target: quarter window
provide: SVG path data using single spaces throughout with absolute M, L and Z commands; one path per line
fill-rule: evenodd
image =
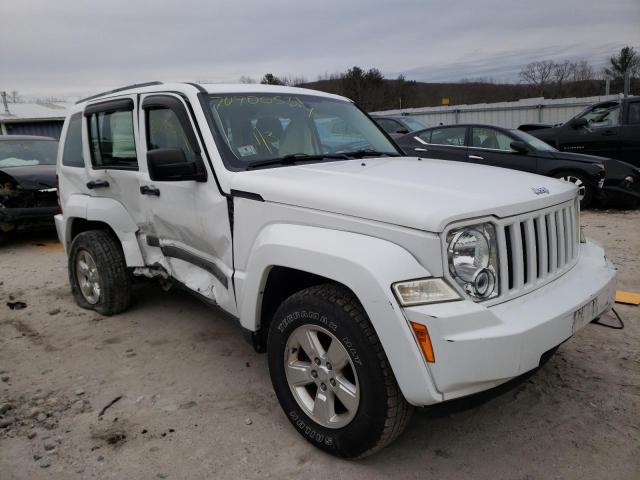
M 68 127 L 64 143 L 62 163 L 64 166 L 75 167 L 84 167 L 84 163 L 82 143 L 82 113 L 77 113 L 71 116 Z
M 417 137 L 421 139 L 423 141 L 427 143 L 431 143 L 431 130 L 427 130 L 418 134 Z
M 431 131 L 431 139 L 429 143 L 443 145 L 464 146 L 465 142 L 466 127 L 450 127 L 448 128 L 436 129 Z
M 381 119 L 376 119 L 377 123 L 388 133 L 395 133 L 399 130 L 402 129 L 402 125 L 396 121 L 395 120 L 380 118 Z
M 489 128 L 478 128 L 474 127 L 472 130 L 472 147 L 484 148 L 508 151 L 512 151 L 510 145 L 513 139 L 507 135 L 497 130 Z
M 138 169 L 133 122 L 133 113 L 130 109 L 92 113 L 89 117 L 89 136 L 92 159 L 94 168 L 127 169 Z

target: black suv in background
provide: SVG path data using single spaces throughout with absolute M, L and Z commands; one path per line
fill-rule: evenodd
M 579 187 L 582 208 L 587 208 L 594 200 L 623 202 L 628 206 L 634 206 L 640 198 L 640 170 L 626 163 L 600 157 L 559 151 L 546 143 L 522 131 L 483 124 L 471 124 L 434 127 L 409 134 L 395 139 L 406 155 L 481 164 L 512 169 L 553 177 L 574 183 Z
M 522 125 L 518 128 L 529 133 L 562 151 L 596 155 L 622 160 L 640 168 L 640 95 L 617 100 L 598 103 L 589 107 L 579 114 L 562 125 L 552 127 L 539 125 Z

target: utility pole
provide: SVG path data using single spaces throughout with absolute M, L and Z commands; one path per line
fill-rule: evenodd
M 606 79 L 605 80 L 605 94 L 606 96 L 610 95 L 610 79 L 608 78 Z
M 8 109 L 7 96 L 6 91 L 2 91 L 0 94 L 4 108 L 4 110 L 6 114 L 10 114 L 9 107 Z
M 628 97 L 630 86 L 630 68 L 628 68 L 625 73 L 624 76 L 624 98 Z

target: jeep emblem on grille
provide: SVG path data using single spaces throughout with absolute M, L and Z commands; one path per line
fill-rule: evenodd
M 534 194 L 539 195 L 544 194 L 548 194 L 550 193 L 548 189 L 545 187 L 532 187 L 532 190 Z

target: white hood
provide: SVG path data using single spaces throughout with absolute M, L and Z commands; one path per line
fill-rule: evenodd
M 547 177 L 506 169 L 467 163 L 410 157 L 370 158 L 359 160 L 337 161 L 240 172 L 234 175 L 230 185 L 232 189 L 259 194 L 267 201 L 358 217 L 433 232 L 441 232 L 447 224 L 455 220 L 491 215 L 505 217 L 542 208 L 567 201 L 575 197 L 577 189 L 571 184 Z

